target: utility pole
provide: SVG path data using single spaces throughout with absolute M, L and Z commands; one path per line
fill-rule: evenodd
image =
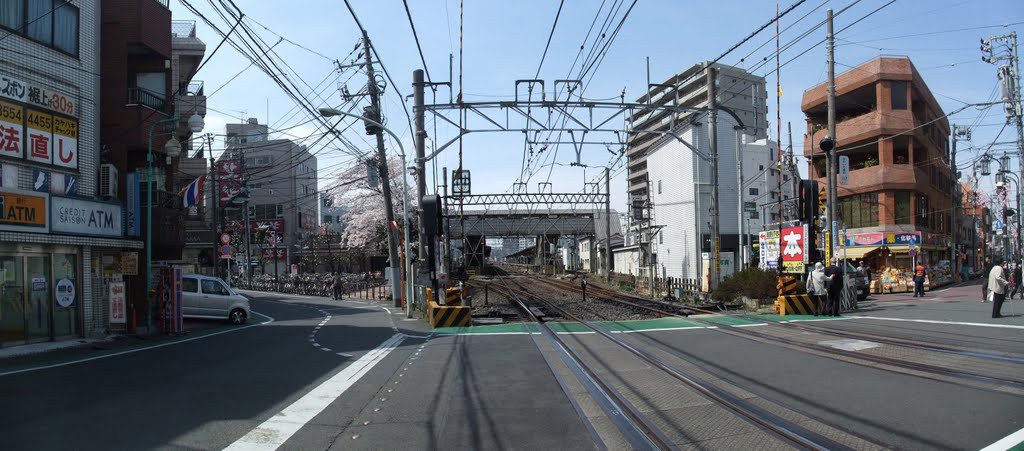
M 610 204 L 610 169 L 606 167 L 604 168 L 605 176 L 605 182 L 606 200 L 605 205 L 606 235 L 605 245 L 606 259 L 606 267 L 605 276 L 606 282 L 610 282 L 611 278 L 612 258 L 610 241 L 612 232 L 611 229 Z
M 211 183 L 210 190 L 210 224 L 213 237 L 212 236 L 213 243 L 211 259 L 212 276 L 217 277 L 219 258 L 218 251 L 219 243 L 219 234 L 220 230 L 218 227 L 217 205 L 219 202 L 219 194 L 217 190 L 217 169 L 215 160 L 211 147 L 210 152 Z
M 425 163 L 425 137 L 426 139 L 424 100 L 425 89 L 424 78 L 424 70 L 418 69 L 413 71 L 414 122 L 415 132 L 416 175 L 417 193 L 417 204 L 420 208 L 419 215 L 419 235 L 418 254 L 422 260 L 427 255 L 425 244 L 428 237 L 425 236 L 423 198 L 426 194 Z
M 383 130 L 379 127 L 368 128 L 376 137 L 378 155 L 379 173 L 382 187 L 387 225 L 388 249 L 393 305 L 397 307 L 401 307 L 399 276 L 401 269 L 398 252 L 398 238 L 390 226 L 395 219 L 389 173 L 383 136 Z M 365 29 L 362 33 L 364 48 L 365 63 L 368 77 L 367 89 L 371 100 L 371 114 L 376 122 L 383 123 L 383 118 L 380 113 L 380 102 L 377 81 L 376 83 L 371 57 L 372 53 L 370 41 Z M 404 167 L 403 172 L 400 176 L 404 177 Z
M 950 185 L 951 219 L 950 233 L 951 237 L 951 246 L 949 259 L 953 282 L 957 284 L 959 277 L 957 252 L 958 244 L 958 211 L 959 203 L 957 199 L 957 193 L 959 185 L 959 179 L 957 175 L 956 161 L 958 128 L 955 124 L 951 124 L 952 134 L 951 147 L 949 161 L 950 177 L 952 181 Z
M 747 237 L 744 228 L 744 186 L 743 167 L 741 153 L 741 144 L 743 132 L 743 128 L 737 125 L 735 128 L 735 153 L 738 185 L 737 188 L 737 214 L 738 246 L 741 255 L 738 260 L 741 264 L 739 269 L 746 269 L 748 254 L 746 245 Z
M 836 177 L 837 168 L 836 157 L 838 146 L 836 132 L 835 68 L 833 18 L 833 12 L 830 8 L 827 12 L 827 41 L 828 75 L 827 98 L 828 126 L 829 135 L 833 141 L 833 150 L 826 152 L 827 166 L 827 201 L 826 224 L 828 231 L 828 240 L 826 256 L 826 262 L 831 264 L 832 254 L 836 252 L 837 228 L 836 205 L 838 201 Z
M 1014 122 L 1017 133 L 1017 144 L 1018 174 L 1024 174 L 1024 114 L 1022 110 L 1021 87 L 1021 77 L 1019 63 L 1018 43 L 1016 31 L 1008 34 L 996 36 L 981 40 L 982 60 L 987 63 L 996 64 L 1001 61 L 1008 61 L 1008 64 L 999 66 L 998 77 L 1000 81 L 1005 112 L 1008 122 Z M 1015 259 L 1020 259 L 1021 235 L 1021 213 L 1019 210 L 1016 215 L 1017 219 L 1018 241 L 1018 254 Z M 997 49 L 998 44 L 1005 46 L 1005 53 Z M 1018 204 L 1022 195 L 1018 186 L 1017 198 Z M 1008 232 L 1010 224 L 1005 224 Z
M 717 70 L 709 65 L 707 69 L 707 82 L 709 117 L 710 164 L 712 189 L 711 194 L 711 208 L 712 260 L 710 271 L 710 285 L 711 291 L 717 288 L 719 282 L 720 268 L 720 245 L 719 190 L 717 130 L 717 96 L 715 83 L 717 76 Z

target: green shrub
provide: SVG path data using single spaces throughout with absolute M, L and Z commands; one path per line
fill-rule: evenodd
M 717 289 L 711 293 L 712 300 L 719 302 L 731 302 L 742 296 L 754 299 L 762 299 L 773 298 L 777 296 L 777 273 L 773 271 L 765 271 L 755 267 L 734 274 L 722 281 Z

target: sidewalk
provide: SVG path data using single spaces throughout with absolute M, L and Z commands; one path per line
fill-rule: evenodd
M 858 311 L 849 313 L 853 316 L 871 316 L 892 318 L 971 323 L 993 325 L 1024 326 L 1024 303 L 1019 299 L 1005 301 L 1002 307 L 1002 318 L 991 318 L 993 303 L 982 303 L 981 279 L 977 279 L 925 292 L 924 298 L 915 298 L 912 292 L 888 294 L 871 294 L 867 300 L 860 302 Z

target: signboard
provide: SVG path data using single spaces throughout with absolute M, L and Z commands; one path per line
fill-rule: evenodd
M 63 167 L 73 169 L 78 167 L 78 129 L 79 125 L 77 120 L 57 116 L 53 116 L 53 134 L 54 146 L 53 164 Z
M 125 286 L 124 282 L 111 282 L 109 285 L 109 316 L 111 324 L 126 324 L 126 309 Z
M 30 161 L 40 163 L 49 164 L 53 164 L 53 115 L 28 108 L 26 117 L 27 119 L 27 145 L 25 154 L 25 158 Z
M 17 189 L 18 185 L 18 166 L 11 164 L 2 164 L 0 167 L 0 188 L 10 188 Z M 2 142 L 0 142 L 0 146 L 2 146 Z
M 288 253 L 286 248 L 263 248 L 261 251 L 263 257 L 268 258 L 274 259 L 274 258 L 283 260 L 287 258 Z
M 50 192 L 50 172 L 37 169 L 33 169 L 33 191 L 47 193 L 45 192 Z
M 783 273 L 802 273 L 806 272 L 806 266 L 803 262 L 785 261 L 783 263 Z
M 141 236 L 141 226 L 140 213 L 141 209 L 140 182 L 138 172 L 133 171 L 126 174 L 126 190 L 127 194 L 126 207 L 126 218 L 127 234 L 130 236 Z
M 471 196 L 471 186 L 470 171 L 466 170 L 459 170 L 457 169 L 452 172 L 452 196 L 456 197 Z
M 139 252 L 132 252 L 123 252 L 121 256 L 121 272 L 125 275 L 138 275 L 139 259 Z
M 241 165 L 239 160 L 222 160 L 217 162 L 218 170 L 218 181 L 238 180 L 241 176 Z
M 50 193 L 59 196 L 77 196 L 78 192 L 78 176 L 68 174 L 52 173 L 50 181 Z
M 24 133 L 25 117 L 24 108 L 20 105 L 13 104 L 8 102 L 0 101 L 0 155 L 10 157 L 21 159 L 23 156 L 23 150 L 25 147 L 25 138 Z
M 850 161 L 849 156 L 838 156 L 838 180 L 840 185 L 848 185 L 849 183 Z
M 71 97 L 55 92 L 43 86 L 6 76 L 0 75 L 0 97 L 5 98 L 69 115 L 76 115 L 76 103 Z
M 754 213 L 757 211 L 757 207 L 756 202 L 744 202 L 744 212 L 750 213 Z
M 778 269 L 779 245 L 779 231 L 777 229 L 759 232 L 759 261 L 761 269 Z
M 232 240 L 232 235 L 229 233 L 222 233 L 219 238 L 222 245 L 227 245 L 231 244 Z
M 226 207 L 234 198 L 240 194 L 242 188 L 240 182 L 234 181 L 217 181 L 218 195 L 221 207 Z
M 782 258 L 784 262 L 798 262 L 807 263 L 808 259 L 808 243 L 806 230 L 806 226 L 799 226 L 795 227 L 789 227 L 783 228 L 781 236 Z
M 93 236 L 112 237 L 123 237 L 122 208 L 119 204 L 113 204 L 60 197 L 53 197 L 51 202 L 52 208 L 52 232 L 59 233 Z
M 867 233 L 848 235 L 841 241 L 845 246 L 850 247 L 872 246 L 893 245 L 917 245 L 922 244 L 921 232 L 904 232 L 902 233 Z
M 63 308 L 73 307 L 75 305 L 76 295 L 75 285 L 73 280 L 66 278 L 61 278 L 56 282 L 55 289 L 55 300 L 58 307 Z
M 48 194 L 32 193 L 26 191 L 5 189 L 0 191 L 0 230 L 36 232 L 44 233 L 50 230 L 48 216 L 49 198 Z

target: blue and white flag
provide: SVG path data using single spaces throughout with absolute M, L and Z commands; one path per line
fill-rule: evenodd
M 204 175 L 199 177 L 184 188 L 181 193 L 184 208 L 188 208 L 193 206 L 197 206 L 201 197 L 202 186 L 206 176 Z

